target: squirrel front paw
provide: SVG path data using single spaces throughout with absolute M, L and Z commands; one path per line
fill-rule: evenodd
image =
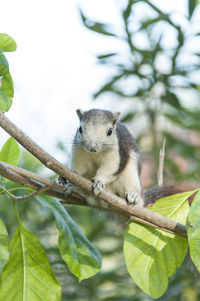
M 135 204 L 139 205 L 143 207 L 144 206 L 144 202 L 140 195 L 136 194 L 138 193 L 132 192 L 126 192 L 125 194 L 125 198 L 128 204 L 135 205 Z
M 63 186 L 64 188 L 64 193 L 66 196 L 70 196 L 73 192 L 76 192 L 76 186 L 71 183 L 71 182 L 60 176 L 59 176 L 58 180 L 59 184 Z
M 74 185 L 70 182 L 68 181 L 64 186 L 64 192 L 66 196 L 70 196 L 72 193 L 76 193 L 76 189 L 77 190 L 75 185 Z
M 64 178 L 60 176 L 58 178 L 58 182 L 59 184 L 64 186 L 67 182 L 68 181 Z
M 97 178 L 93 177 L 91 180 L 93 183 L 93 191 L 95 195 L 97 195 L 102 192 L 105 188 L 105 184 L 100 180 Z

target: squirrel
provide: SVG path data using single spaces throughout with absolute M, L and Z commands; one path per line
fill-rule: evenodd
M 143 193 L 140 177 L 141 173 L 141 155 L 134 138 L 126 126 L 119 121 L 120 112 L 114 112 L 98 109 L 93 109 L 86 111 L 77 108 L 76 112 L 79 118 L 80 125 L 76 132 L 73 143 L 72 150 L 71 168 L 80 174 L 93 182 L 93 191 L 95 196 L 98 196 L 104 189 L 126 200 L 127 204 L 137 204 L 141 206 L 153 203 L 159 198 L 173 194 L 174 185 L 167 185 L 159 187 L 155 187 Z M 88 202 L 94 204 L 95 199 L 87 195 L 78 187 L 60 177 L 59 182 L 65 186 L 65 194 L 69 195 L 73 192 L 77 193 L 86 198 Z

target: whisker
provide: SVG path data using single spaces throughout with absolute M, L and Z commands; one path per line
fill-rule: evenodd
M 64 139 L 64 141 L 62 141 L 63 145 L 70 146 L 84 147 L 84 145 L 87 145 L 87 141 L 85 140 L 75 140 L 74 136 L 73 139 L 69 138 Z M 117 147 L 111 143 L 103 142 L 98 142 L 98 144 L 102 150 L 111 150 L 116 152 L 117 154 L 118 150 L 119 152 L 118 147 Z

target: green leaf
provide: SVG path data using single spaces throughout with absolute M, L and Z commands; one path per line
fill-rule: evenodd
M 0 33 L 0 49 L 5 52 L 8 52 L 15 51 L 17 47 L 17 45 L 13 38 L 11 38 L 8 34 L 2 33 Z
M 98 54 L 97 59 L 101 60 L 102 58 L 103 60 L 117 55 L 117 53 L 106 53 L 108 54 L 99 55 Z
M 17 165 L 19 160 L 20 154 L 20 150 L 17 142 L 11 137 L 6 141 L 6 142 L 2 148 L 0 152 L 0 161 L 2 161 L 13 165 Z
M 5 56 L 1 50 L 0 51 L 0 77 L 4 76 L 5 75 L 9 72 L 9 65 L 7 60 Z
M 50 264 L 46 255 L 43 247 L 35 235 L 28 230 L 19 222 L 19 226 L 12 239 L 10 247 L 11 252 L 10 259 L 6 266 L 4 267 L 1 280 L 0 291 L 0 301 L 9 301 L 14 300 L 18 301 L 25 300 L 32 300 L 36 301 L 49 300 L 56 301 L 61 300 L 61 288 L 54 275 L 51 269 Z
M 0 111 L 8 111 L 12 104 L 12 100 L 9 98 L 0 90 Z
M 3 92 L 9 99 L 14 97 L 14 91 L 12 78 L 9 72 L 8 73 L 4 75 L 1 79 L 2 85 L 1 83 L 0 90 L 0 91 L 2 90 Z
M 97 250 L 94 246 L 84 235 L 61 204 L 56 200 L 52 198 L 45 199 L 38 197 L 38 199 L 41 205 L 49 208 L 53 213 L 55 217 L 56 221 L 57 228 L 59 232 L 59 247 L 61 255 L 63 259 L 67 264 L 69 268 L 74 275 L 78 277 L 79 281 L 90 277 L 96 274 L 100 270 L 101 266 L 101 256 Z
M 192 16 L 194 11 L 197 4 L 198 4 L 198 0 L 188 0 L 188 8 L 189 20 Z
M 150 227 L 151 226 L 146 226 L 132 222 L 128 226 L 124 234 L 124 255 L 127 267 L 128 270 L 132 278 L 141 289 L 147 294 L 154 298 L 160 297 L 165 291 L 168 285 L 168 278 L 172 276 L 185 258 L 187 251 L 187 240 L 183 237 Z M 171 219 L 183 224 L 186 224 L 189 209 L 188 198 L 196 191 L 191 191 L 184 193 L 178 194 L 158 200 L 152 208 L 150 209 Z
M 13 100 L 9 99 L 14 97 L 14 92 L 13 83 L 9 70 L 9 66 L 7 60 L 1 50 L 0 51 L 0 111 L 8 111 L 12 103 L 12 101 Z
M 9 257 L 9 242 L 7 230 L 4 224 L 0 218 L 0 275 L 1 273 L 3 268 L 8 261 Z
M 115 37 L 116 35 L 113 33 L 107 30 L 108 25 L 106 24 L 101 23 L 92 21 L 87 18 L 86 17 L 80 9 L 80 15 L 84 25 L 89 29 L 96 32 L 101 34 Z
M 166 91 L 166 94 L 161 97 L 163 101 L 164 101 L 173 107 L 177 109 L 181 109 L 182 107 L 178 98 L 175 94 L 169 91 Z
M 191 258 L 199 272 L 200 272 L 200 251 L 199 253 L 200 247 L 200 213 L 199 215 L 200 209 L 200 192 L 198 192 L 193 200 L 189 216 L 189 223 L 190 225 L 188 229 L 188 238 L 190 254 Z

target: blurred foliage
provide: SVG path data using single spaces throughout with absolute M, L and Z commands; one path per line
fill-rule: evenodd
M 165 13 L 151 1 L 145 0 L 126 1 L 126 6 L 121 9 L 122 27 L 120 36 L 111 25 L 89 20 L 81 10 L 81 16 L 83 23 L 88 29 L 106 36 L 106 38 L 118 39 L 125 47 L 123 51 L 117 49 L 111 53 L 98 54 L 97 58 L 98 62 L 106 67 L 112 67 L 114 74 L 95 94 L 94 99 L 106 92 L 117 96 L 118 100 L 126 105 L 127 111 L 122 117 L 122 122 L 133 122 L 133 126 L 139 122 L 141 129 L 136 135 L 141 146 L 145 151 L 144 156 L 149 157 L 157 163 L 158 154 L 163 136 L 167 136 L 167 149 L 166 168 L 168 176 L 174 179 L 190 179 L 195 173 L 198 180 L 200 175 L 200 168 L 198 140 L 194 142 L 191 138 L 191 134 L 200 137 L 199 117 L 200 109 L 199 95 L 200 88 L 198 72 L 200 60 L 200 52 L 192 50 L 191 44 L 199 43 L 200 35 L 193 25 L 195 14 L 198 9 L 197 1 L 192 0 L 188 1 L 188 10 L 187 15 L 182 15 L 181 20 Z M 90 241 L 94 243 L 102 255 L 103 259 L 103 267 L 100 273 L 91 278 L 79 283 L 77 279 L 69 270 L 61 258 L 57 245 L 58 232 L 57 232 L 53 216 L 49 209 L 43 207 L 34 199 L 30 201 L 16 204 L 22 221 L 31 232 L 35 233 L 45 247 L 56 276 L 63 288 L 63 300 L 90 301 L 96 300 L 135 301 L 148 301 L 153 300 L 141 291 L 131 279 L 126 269 L 122 253 L 122 234 L 116 235 L 115 233 L 121 226 L 111 218 L 107 218 L 103 213 L 95 212 L 91 209 L 72 206 L 67 207 L 69 213 Z M 190 301 L 200 300 L 200 285 L 199 278 L 187 257 L 177 272 L 170 280 L 169 288 L 159 301 L 173 301 L 177 300 Z M 16 217 L 10 200 L 0 194 L 0 216 L 6 225 L 11 237 L 16 229 Z M 41 163 L 28 153 L 23 152 L 20 162 L 20 166 L 37 173 L 46 173 Z M 19 195 L 26 194 L 30 189 L 20 187 L 16 184 L 8 181 L 6 185 Z M 184 172 L 176 160 L 174 154 L 178 154 L 182 158 L 186 159 L 189 164 Z M 138 45 L 137 40 L 141 35 L 146 38 L 144 45 Z M 138 15 L 134 14 L 138 6 L 143 6 L 143 13 Z M 146 138 L 149 142 L 147 150 L 143 145 Z M 59 145 L 65 154 L 67 151 L 63 145 Z M 167 33 L 174 37 L 171 42 Z
M 122 122 L 131 122 L 134 134 L 135 125 L 139 124 L 139 130 L 135 134 L 145 159 L 153 160 L 156 171 L 159 150 L 164 136 L 167 136 L 167 156 L 166 164 L 167 178 L 174 180 L 191 180 L 191 175 L 196 173 L 196 180 L 200 180 L 200 152 L 199 148 L 200 134 L 199 118 L 200 114 L 200 55 L 198 46 L 200 42 L 199 24 L 198 20 L 199 8 L 198 1 L 190 0 L 183 2 L 183 6 L 187 3 L 186 13 L 177 12 L 166 13 L 151 1 L 147 0 L 131 0 L 127 1 L 120 1 L 121 5 L 121 28 L 115 28 L 110 24 L 99 23 L 87 17 L 81 9 L 80 13 L 83 23 L 89 30 L 105 35 L 105 39 L 117 39 L 120 43 L 121 47 L 109 53 L 97 54 L 98 64 L 103 64 L 113 74 L 94 95 L 94 99 L 105 93 L 110 93 L 112 97 L 116 97 L 118 102 L 123 102 L 127 111 L 122 117 Z M 188 162 L 184 168 L 176 159 L 176 155 Z M 192 139 L 195 132 L 196 140 Z M 168 151 L 173 149 L 173 155 Z M 146 149 L 147 139 L 149 144 Z

